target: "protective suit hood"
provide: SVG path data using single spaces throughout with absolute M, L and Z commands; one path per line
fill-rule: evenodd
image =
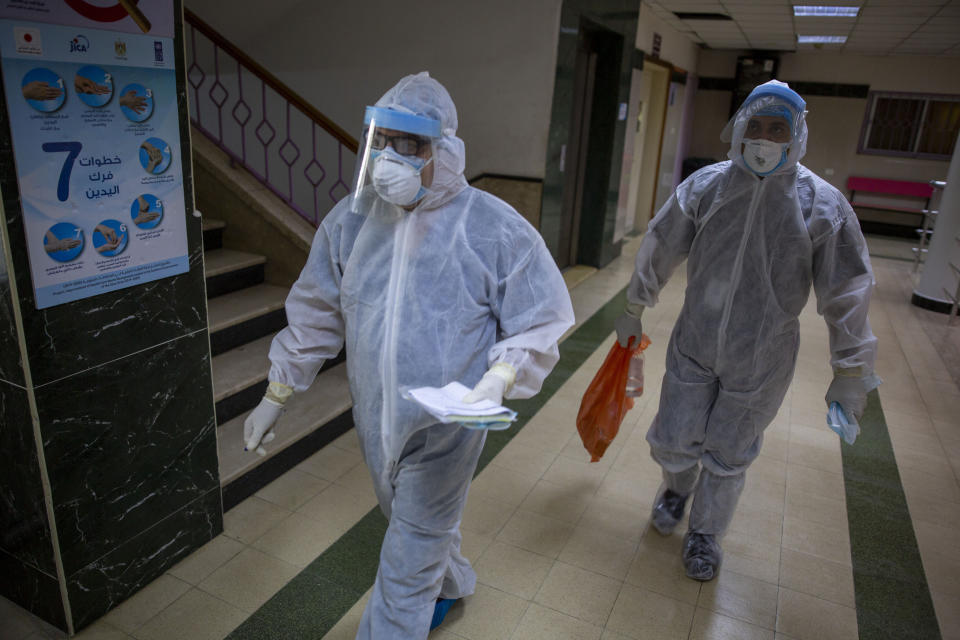
M 432 142 L 434 172 L 432 184 L 426 189 L 426 195 L 417 203 L 417 208 L 430 209 L 440 206 L 452 199 L 468 185 L 463 174 L 465 169 L 465 144 L 456 134 L 458 123 L 456 108 L 447 90 L 425 71 L 403 78 L 376 102 L 376 107 L 427 118 L 440 122 L 440 136 L 430 138 Z M 360 195 L 362 200 L 368 200 L 360 207 L 378 209 L 374 201 L 393 209 L 392 205 L 381 200 L 370 190 Z
M 806 109 L 805 101 L 785 83 L 772 80 L 756 87 L 749 95 L 733 117 L 727 124 L 721 135 L 721 140 L 731 144 L 728 157 L 732 162 L 753 175 L 755 174 L 745 163 L 741 149 L 749 120 L 756 115 L 781 115 L 789 122 L 791 131 L 791 140 L 787 149 L 785 161 L 769 175 L 775 175 L 793 171 L 805 153 L 808 133 L 805 121 Z

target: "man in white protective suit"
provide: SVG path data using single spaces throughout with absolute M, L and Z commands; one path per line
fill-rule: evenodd
M 688 529 L 683 542 L 682 557 L 687 577 L 708 581 L 716 576 L 722 557 L 720 542 L 731 520 L 745 482 L 745 471 L 760 452 L 764 431 L 776 415 L 793 376 L 799 345 L 799 317 L 813 284 L 819 311 L 828 325 L 834 377 L 825 397 L 828 406 L 837 401 L 845 414 L 858 422 L 866 406 L 866 394 L 880 383 L 873 371 L 877 345 L 866 315 L 874 279 L 865 242 L 853 210 L 840 192 L 799 163 L 806 150 L 805 101 L 785 84 L 774 80 L 756 87 L 725 128 L 721 139 L 730 142 L 729 160 L 701 168 L 682 183 L 651 222 L 636 257 L 635 270 L 627 291 L 628 306 L 615 325 L 621 345 L 642 334 L 641 311 L 657 302 L 658 295 L 675 268 L 686 258 L 688 279 L 683 306 L 669 341 L 659 410 L 647 434 L 652 456 L 662 468 L 664 483 L 654 501 L 651 523 L 661 534 L 670 535 L 682 518 L 688 497 L 693 496 Z
M 287 326 L 271 343 L 268 393 L 245 423 L 245 446 L 253 452 L 272 439 L 272 430 L 288 397 L 309 387 L 323 362 L 345 347 L 355 426 L 381 509 L 389 521 L 373 591 L 360 623 L 357 639 L 422 639 L 442 621 L 452 601 L 473 594 L 477 576 L 460 551 L 460 525 L 469 486 L 486 437 L 485 430 L 439 423 L 402 394 L 407 388 L 444 386 L 457 380 L 473 390 L 463 399 L 468 402 L 533 397 L 559 359 L 558 340 L 575 321 L 565 282 L 538 232 L 505 202 L 466 183 L 464 143 L 457 135 L 456 107 L 444 87 L 426 73 L 404 77 L 366 112 L 356 188 L 325 217 L 316 234 L 306 266 L 286 299 Z

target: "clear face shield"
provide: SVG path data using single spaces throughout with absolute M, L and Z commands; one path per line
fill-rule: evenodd
M 438 120 L 386 108 L 367 106 L 364 118 L 364 130 L 357 159 L 351 205 L 351 211 L 359 212 L 361 201 L 367 198 L 378 197 L 399 207 L 412 207 L 424 197 L 431 182 L 434 151 L 433 141 L 441 136 L 441 124 Z
M 727 125 L 721 135 L 721 140 L 732 144 L 728 157 L 762 178 L 794 164 L 805 154 L 807 133 L 805 123 L 805 101 L 783 83 L 772 81 L 755 89 Z

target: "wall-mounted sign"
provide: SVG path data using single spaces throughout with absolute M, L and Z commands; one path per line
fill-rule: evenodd
M 659 58 L 661 49 L 661 45 L 662 39 L 660 33 L 653 33 L 653 40 L 651 52 L 651 56 L 655 58 Z
M 173 37 L 173 0 L 139 3 L 150 9 L 139 10 L 133 1 L 112 5 L 75 0 L 8 0 L 0 13 L 0 54 L 36 307 L 45 308 L 181 273 L 189 270 Z

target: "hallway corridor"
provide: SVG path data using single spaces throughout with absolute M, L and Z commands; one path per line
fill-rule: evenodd
M 600 463 L 589 463 L 573 422 L 582 394 L 613 342 L 613 319 L 620 313 L 639 238 L 631 239 L 620 257 L 596 273 L 567 272 L 578 323 L 560 345 L 561 361 L 536 399 L 509 404 L 522 415 L 514 429 L 490 434 L 462 521 L 463 548 L 479 575 L 476 594 L 454 605 L 442 626 L 429 636 L 436 640 L 625 640 L 629 639 L 850 640 L 863 637 L 960 639 L 960 323 L 911 305 L 910 243 L 872 236 L 868 237 L 877 283 L 869 317 L 880 344 L 877 371 L 885 382 L 871 397 L 856 446 L 846 446 L 826 427 L 823 397 L 830 380 L 827 330 L 812 295 L 801 317 L 801 349 L 794 380 L 775 422 L 768 428 L 760 457 L 751 467 L 733 524 L 723 543 L 725 555 L 719 578 L 704 584 L 685 578 L 679 556 L 684 526 L 665 538 L 649 527 L 649 511 L 661 478 L 643 437 L 656 412 L 668 338 L 683 302 L 684 267 L 678 269 L 655 307 L 644 313 L 644 328 L 653 343 L 646 353 L 646 388 Z M 353 638 L 376 571 L 378 549 L 385 527 L 352 430 L 224 515 L 226 531 L 77 636 L 86 640 L 149 640 Z M 63 634 L 0 598 L 0 637 L 9 640 L 63 638 Z

